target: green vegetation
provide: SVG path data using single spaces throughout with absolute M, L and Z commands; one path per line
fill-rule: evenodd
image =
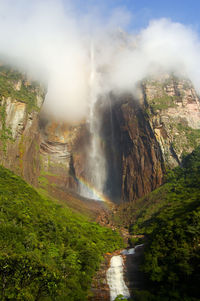
M 199 284 L 200 278 L 200 146 L 187 157 L 183 160 L 182 168 L 177 168 L 173 171 L 169 172 L 167 180 L 167 193 L 166 197 L 167 203 L 162 210 L 157 212 L 153 218 L 145 222 L 146 229 L 150 229 L 148 236 L 148 241 L 145 253 L 144 270 L 147 274 L 151 285 L 151 291 L 157 295 L 158 300 L 199 300 L 200 292 Z
M 37 111 L 40 109 L 37 106 L 37 97 L 38 93 L 42 93 L 41 89 L 38 83 L 35 82 L 29 83 L 25 77 L 25 76 L 5 65 L 0 65 L 0 121 L 1 125 L 0 132 L 0 138 L 2 150 L 6 153 L 7 144 L 8 140 L 13 141 L 12 134 L 10 128 L 6 126 L 6 103 L 4 102 L 6 98 L 10 97 L 12 101 L 16 100 L 19 102 L 26 103 L 26 110 L 28 114 L 34 110 Z
M 199 300 L 200 292 L 199 284 L 200 282 L 200 146 L 189 155 L 183 159 L 182 166 L 168 172 L 166 183 L 161 187 L 144 198 L 139 200 L 123 209 L 121 213 L 121 217 L 127 213 L 127 219 L 132 223 L 131 230 L 133 235 L 145 234 L 146 238 L 146 244 L 143 268 L 148 280 L 147 287 L 147 291 L 136 292 L 134 300 L 164 301 L 179 300 L 192 301 Z
M 114 301 L 129 301 L 127 299 L 122 296 L 124 295 L 118 295 L 115 299 Z
M 4 168 L 0 166 L 0 300 L 69 300 L 86 300 L 92 277 L 96 269 L 98 268 L 104 253 L 109 252 L 122 247 L 123 243 L 121 237 L 115 232 L 110 229 L 101 227 L 95 223 L 91 223 L 84 217 L 79 214 L 74 213 L 66 207 L 62 207 L 55 202 L 44 197 L 39 194 L 30 186 L 24 182 L 21 178 Z
M 150 106 L 154 114 L 158 110 L 164 110 L 172 107 L 176 107 L 175 101 L 175 97 L 170 96 L 166 95 L 163 96 L 159 98 L 154 98 L 151 103 Z
M 186 118 L 179 116 L 175 115 L 171 112 L 163 112 L 170 108 L 178 108 L 178 103 L 183 107 L 185 106 L 184 99 L 184 95 L 187 90 L 192 90 L 192 85 L 190 81 L 183 79 L 181 80 L 172 75 L 167 79 L 162 82 L 151 80 L 146 82 L 147 85 L 149 85 L 153 92 L 147 92 L 147 99 L 145 108 L 146 116 L 147 120 L 151 121 L 154 128 L 156 128 L 159 124 L 160 128 L 160 135 L 161 139 L 164 138 L 161 142 L 165 147 L 165 162 L 167 167 L 172 166 L 172 160 L 171 156 L 175 153 L 177 154 L 179 158 L 189 153 L 200 144 L 200 130 L 191 128 Z M 168 95 L 169 91 L 169 88 L 173 90 L 174 96 Z M 157 120 L 159 111 L 161 114 L 161 118 Z M 169 143 L 171 144 L 170 149 L 168 149 Z M 178 83 L 182 84 L 179 87 Z
M 187 125 L 184 125 L 183 123 L 179 123 L 176 125 L 178 132 L 179 130 L 181 137 L 183 134 L 186 138 L 189 145 L 190 146 L 194 148 L 195 148 L 199 145 L 200 141 L 200 130 L 198 129 L 193 129 Z
M 56 177 L 56 174 L 50 173 L 52 172 L 47 172 L 42 170 L 40 173 L 40 176 L 38 178 L 39 183 L 41 188 L 47 190 L 48 190 L 48 186 L 50 185 L 52 186 L 56 184 L 53 183 L 49 183 L 49 181 L 47 177 L 48 176 L 52 176 Z
M 1 123 L 0 136 L 0 140 L 2 144 L 2 149 L 4 153 L 6 152 L 7 142 L 7 140 L 13 141 L 12 133 L 10 129 L 6 125 L 6 110 L 5 105 L 1 105 L 3 106 L 0 106 L 0 119 Z
M 7 66 L 1 65 L 0 68 L 0 99 L 2 96 L 6 98 L 11 97 L 12 99 L 16 99 L 18 101 L 23 102 L 27 104 L 27 111 L 30 112 L 33 110 L 38 110 L 37 104 L 36 101 L 36 93 L 37 83 L 27 84 L 27 81 L 23 75 L 18 72 L 11 69 Z M 19 82 L 21 82 L 21 86 L 19 90 L 19 91 L 14 88 L 14 86 Z

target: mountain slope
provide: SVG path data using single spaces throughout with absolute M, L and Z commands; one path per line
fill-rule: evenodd
M 168 173 L 167 182 L 162 186 L 144 198 L 122 208 L 118 214 L 118 218 L 129 220 L 132 234 L 144 234 L 146 238 L 145 254 L 143 268 L 148 280 L 148 289 L 150 293 L 141 292 L 137 300 L 199 300 L 200 292 L 199 286 L 200 276 L 200 146 L 189 155 L 183 159 L 182 167 L 178 167 Z M 146 295 L 145 299 L 140 299 L 142 295 Z
M 48 300 L 85 300 L 90 286 L 91 278 L 100 263 L 105 252 L 110 252 L 117 248 L 121 248 L 123 244 L 121 238 L 115 232 L 110 229 L 101 227 L 94 223 L 89 223 L 87 219 L 80 215 L 74 213 L 66 207 L 62 207 L 58 204 L 41 196 L 32 187 L 25 183 L 22 179 L 3 167 L 0 167 L 0 300 Z
M 168 296 L 169 300 L 194 300 L 198 300 L 200 293 L 199 285 L 200 277 L 200 146 L 190 155 L 183 160 L 183 167 L 171 172 L 168 179 L 169 183 L 169 188 L 167 197 L 168 201 L 168 206 L 158 213 L 149 226 L 152 232 L 148 235 L 148 242 L 145 254 L 145 259 L 144 270 L 150 279 L 153 286 L 153 291 L 162 296 Z M 159 285 L 159 293 L 157 288 Z

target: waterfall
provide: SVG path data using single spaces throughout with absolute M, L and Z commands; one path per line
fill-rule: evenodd
M 93 199 L 102 200 L 103 193 L 105 180 L 106 176 L 106 165 L 101 136 L 100 137 L 101 123 L 101 117 L 98 111 L 97 105 L 99 86 L 98 78 L 98 74 L 96 68 L 95 58 L 94 47 L 93 43 L 91 43 L 90 54 L 90 70 L 89 87 L 90 91 L 89 100 L 89 115 L 88 119 L 89 129 L 91 139 L 91 143 L 88 152 L 88 173 L 87 178 L 88 185 L 84 185 L 80 184 L 80 193 L 84 196 Z
M 130 298 L 130 294 L 128 288 L 125 283 L 123 277 L 123 259 L 121 255 L 117 255 L 119 256 L 114 256 L 111 258 L 110 267 L 107 272 L 107 282 L 109 286 L 110 290 L 110 300 L 113 301 L 118 295 L 122 295 L 126 298 Z
M 122 295 L 125 298 L 130 298 L 130 295 L 129 290 L 124 281 L 123 275 L 124 273 L 123 258 L 120 254 L 116 256 L 112 256 L 110 263 L 110 266 L 108 270 L 106 275 L 107 281 L 110 291 L 110 300 L 113 301 L 118 295 Z M 122 256 L 127 256 L 134 255 L 137 249 L 138 249 L 144 246 L 144 244 L 139 244 L 141 245 L 138 245 L 133 248 L 126 249 L 121 251 Z

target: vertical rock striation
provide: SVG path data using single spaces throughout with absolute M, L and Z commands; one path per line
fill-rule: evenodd
M 147 117 L 143 109 L 139 100 L 134 100 L 132 96 L 124 96 L 114 105 L 113 110 L 116 117 L 117 126 L 119 131 L 118 136 L 120 148 L 119 151 L 121 155 L 121 200 L 130 201 L 143 196 L 162 184 L 163 175 L 164 171 L 164 167 L 161 149 L 151 128 Z

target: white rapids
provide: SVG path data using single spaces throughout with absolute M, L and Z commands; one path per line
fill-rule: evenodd
M 121 255 L 117 255 L 119 256 L 114 256 L 111 258 L 110 267 L 107 272 L 106 277 L 107 275 L 107 282 L 109 286 L 110 292 L 110 300 L 112 301 L 116 300 L 115 299 L 118 295 L 122 295 L 126 298 L 129 298 L 130 296 L 129 290 L 124 281 L 123 274 L 123 259 Z
M 141 244 L 134 247 L 135 248 L 126 249 L 121 252 L 122 255 L 131 255 L 135 254 L 136 249 L 143 246 L 145 244 Z

